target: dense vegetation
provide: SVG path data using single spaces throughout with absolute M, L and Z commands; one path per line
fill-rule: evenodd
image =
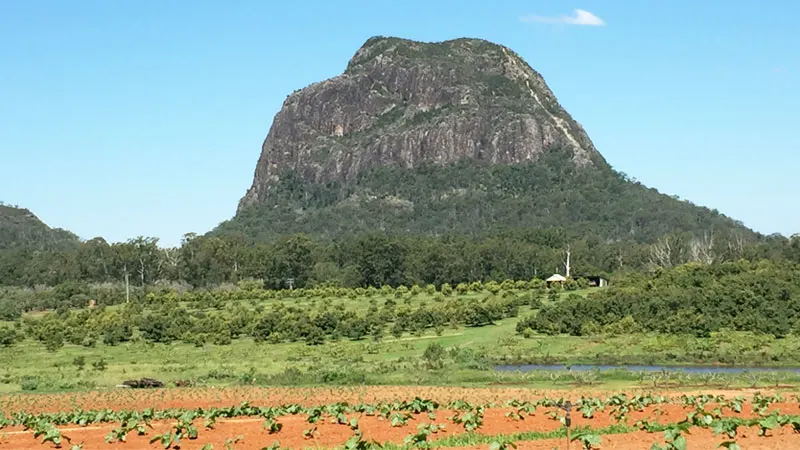
M 337 237 L 362 234 L 374 230 L 383 230 L 395 234 L 418 236 L 438 236 L 452 234 L 480 237 L 503 230 L 558 229 L 593 240 L 604 242 L 608 240 L 649 244 L 668 234 L 688 234 L 698 237 L 709 233 L 738 234 L 740 239 L 752 240 L 756 235 L 740 224 L 714 211 L 661 194 L 605 166 L 581 169 L 569 160 L 569 152 L 553 149 L 531 164 L 488 165 L 479 161 L 463 161 L 447 166 L 428 165 L 412 169 L 384 166 L 362 172 L 356 182 L 316 184 L 303 182 L 299 174 L 289 172 L 274 186 L 267 203 L 241 211 L 233 220 L 224 223 L 215 231 L 216 235 L 236 233 L 258 241 L 290 233 L 300 232 L 312 235 Z
M 221 345 L 228 344 L 234 339 L 245 336 L 273 343 L 302 341 L 315 346 L 329 340 L 370 338 L 377 341 L 390 334 L 396 337 L 409 333 L 420 335 L 430 329 L 440 335 L 446 327 L 489 325 L 503 318 L 517 316 L 520 306 L 539 306 L 545 283 L 535 280 L 531 282 L 480 283 L 460 284 L 453 288 L 446 283 L 439 292 L 434 285 L 391 288 L 348 289 L 326 288 L 277 291 L 263 290 L 259 283 L 241 282 L 239 287 L 225 290 L 177 292 L 166 288 L 153 288 L 145 295 L 138 289 L 133 300 L 121 307 L 105 308 L 124 299 L 124 293 L 113 289 L 66 283 L 51 291 L 5 293 L 15 301 L 0 302 L 0 320 L 20 320 L 22 310 L 57 309 L 39 317 L 25 317 L 16 328 L 0 327 L 0 345 L 9 346 L 26 336 L 42 342 L 48 349 L 55 350 L 67 343 L 92 347 L 99 342 L 115 345 L 135 338 L 154 343 L 183 342 L 202 345 L 208 342 Z M 98 307 L 86 308 L 90 299 L 95 301 Z M 348 299 L 349 308 L 342 299 Z
M 263 210 L 246 212 L 208 236 L 187 235 L 179 248 L 160 248 L 157 239 L 142 237 L 111 245 L 100 237 L 66 246 L 21 245 L 0 251 L 0 285 L 53 286 L 70 281 L 95 283 L 124 282 L 144 286 L 166 281 L 183 283 L 193 287 L 213 286 L 249 278 L 263 279 L 269 288 L 287 287 L 290 278 L 294 287 L 314 286 L 327 283 L 345 287 L 450 283 L 543 277 L 562 270 L 566 248 L 571 249 L 573 273 L 577 276 L 640 271 L 654 267 L 667 268 L 687 262 L 715 263 L 742 259 L 798 260 L 798 242 L 779 236 L 759 236 L 716 213 L 656 193 L 609 171 L 571 171 L 553 163 L 527 166 L 494 166 L 481 170 L 469 165 L 409 170 L 384 168 L 367 175 L 355 186 L 308 186 L 285 178 L 274 204 Z
M 79 243 L 77 236 L 65 230 L 50 228 L 28 210 L 4 204 L 0 200 L 0 251 L 15 248 L 42 249 L 52 249 Z
M 690 334 L 705 338 L 721 330 L 747 331 L 782 337 L 794 332 L 800 334 L 800 265 L 789 263 L 739 261 L 712 265 L 690 264 L 646 274 L 635 274 L 621 279 L 611 288 L 593 293 L 585 298 L 576 297 L 564 302 L 546 306 L 534 316 L 520 322 L 517 327 L 519 332 L 529 329 L 549 334 L 593 335 L 612 328 L 621 333 L 631 333 L 643 331 L 671 334 Z

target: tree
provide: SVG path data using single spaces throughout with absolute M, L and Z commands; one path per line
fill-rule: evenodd
M 406 252 L 405 247 L 396 238 L 380 233 L 369 233 L 357 239 L 355 253 L 356 265 L 361 275 L 363 286 L 397 286 L 405 283 L 404 264 Z
M 311 326 L 308 330 L 306 335 L 305 340 L 308 345 L 322 345 L 324 342 L 324 334 L 323 330 L 316 326 Z

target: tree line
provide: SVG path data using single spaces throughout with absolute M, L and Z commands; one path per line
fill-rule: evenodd
M 303 234 L 290 235 L 266 242 L 252 242 L 240 235 L 186 235 L 178 247 L 162 248 L 156 238 L 139 237 L 120 243 L 110 243 L 98 238 L 50 249 L 19 248 L 0 251 L 0 285 L 29 287 L 52 286 L 70 282 L 95 283 L 126 283 L 130 286 L 146 286 L 162 283 L 178 283 L 191 288 L 204 288 L 253 278 L 263 280 L 265 288 L 303 287 L 329 284 L 345 287 L 458 284 L 462 282 L 516 279 L 544 278 L 556 272 L 563 273 L 565 249 L 570 248 L 575 278 L 590 275 L 635 272 L 658 267 L 666 269 L 686 262 L 719 263 L 727 261 L 768 259 L 800 261 L 800 237 L 769 236 L 756 239 L 743 239 L 736 231 L 709 233 L 699 238 L 690 234 L 671 234 L 649 244 L 602 239 L 599 235 L 579 235 L 561 228 L 530 228 L 499 231 L 480 236 L 454 234 L 435 237 L 374 232 L 338 238 L 313 237 Z

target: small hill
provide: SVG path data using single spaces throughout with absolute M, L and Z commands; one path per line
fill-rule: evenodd
M 615 241 L 651 242 L 668 232 L 701 234 L 710 230 L 734 230 L 753 237 L 754 233 L 720 213 L 663 195 L 614 171 L 595 147 L 581 125 L 563 109 L 541 75 L 509 48 L 479 39 L 458 39 L 432 44 L 385 36 L 370 39 L 353 55 L 343 74 L 291 93 L 275 118 L 262 148 L 251 187 L 242 199 L 235 218 L 220 225 L 214 233 L 238 233 L 260 240 L 296 232 L 334 236 L 380 230 L 396 233 L 435 235 L 454 233 L 475 235 L 502 228 L 556 227 Z
M 78 237 L 72 233 L 62 229 L 49 227 L 30 211 L 26 209 L 0 204 L 0 250 L 24 248 L 48 249 L 80 242 Z

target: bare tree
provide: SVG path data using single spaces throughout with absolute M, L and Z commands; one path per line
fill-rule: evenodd
M 672 254 L 672 245 L 668 236 L 664 236 L 650 247 L 650 262 L 652 265 L 666 269 L 673 267 Z
M 727 242 L 727 246 L 732 259 L 739 259 L 742 257 L 744 249 L 744 239 L 742 235 L 737 231 L 733 231 L 729 237 Z
M 689 249 L 691 261 L 706 264 L 711 264 L 715 261 L 714 240 L 713 232 L 704 234 L 702 238 L 694 238 L 690 243 Z
M 567 245 L 564 263 L 565 269 L 565 276 L 566 278 L 570 278 L 571 268 L 570 264 L 571 250 L 570 245 Z

